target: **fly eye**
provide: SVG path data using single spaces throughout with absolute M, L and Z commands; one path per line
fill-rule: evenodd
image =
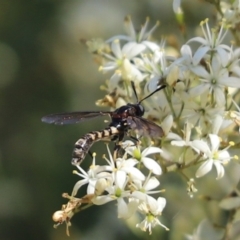
M 139 116 L 142 116 L 144 114 L 145 110 L 143 106 L 139 104 L 138 107 L 138 111 L 137 111 Z

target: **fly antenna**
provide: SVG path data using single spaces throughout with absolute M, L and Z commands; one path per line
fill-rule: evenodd
M 162 86 L 158 86 L 158 88 L 142 99 L 137 103 L 140 103 L 144 100 L 148 98 L 154 94 L 162 89 L 163 89 L 167 86 L 165 85 L 160 85 Z
M 157 89 L 152 92 L 148 95 L 139 101 L 138 96 L 136 91 L 135 86 L 133 81 L 131 81 L 131 85 L 134 92 L 135 98 L 136 96 L 137 103 L 139 104 L 144 100 L 148 98 L 154 94 L 162 89 L 163 89 L 167 86 L 166 85 L 162 85 L 157 87 Z
M 139 103 L 138 96 L 136 92 L 135 86 L 133 81 L 131 81 L 131 85 L 134 92 L 135 98 L 136 96 L 137 103 Z

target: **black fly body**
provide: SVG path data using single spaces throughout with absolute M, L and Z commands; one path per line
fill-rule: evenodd
M 116 142 L 115 149 L 117 151 L 119 150 L 121 142 L 129 130 L 135 130 L 140 131 L 143 135 L 147 135 L 155 137 L 162 137 L 164 133 L 162 128 L 156 124 L 142 117 L 144 114 L 144 109 L 141 102 L 151 96 L 165 87 L 165 85 L 159 86 L 157 89 L 141 100 L 139 102 L 136 92 L 135 87 L 133 82 L 131 82 L 133 90 L 137 100 L 137 104 L 129 104 L 122 106 L 114 111 L 90 111 L 80 112 L 60 113 L 48 115 L 42 118 L 42 121 L 46 123 L 60 125 L 77 123 L 82 121 L 100 116 L 105 116 L 107 115 L 111 117 L 111 121 L 108 127 L 102 130 L 98 131 L 93 131 L 86 134 L 77 141 L 74 148 L 72 156 L 72 164 L 75 165 L 80 164 L 84 159 L 86 155 L 89 151 L 92 145 L 97 141 L 102 140 L 109 139 Z

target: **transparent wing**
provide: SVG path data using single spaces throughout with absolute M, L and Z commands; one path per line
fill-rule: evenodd
M 144 118 L 138 117 L 128 117 L 127 120 L 128 124 L 130 127 L 132 129 L 136 131 L 141 135 L 148 135 L 152 137 L 162 137 L 164 134 L 164 132 L 162 128 L 156 124 Z
M 87 119 L 95 118 L 96 117 L 109 115 L 109 117 L 112 113 L 113 112 L 91 111 L 88 111 L 84 112 L 77 112 L 61 113 L 51 114 L 43 117 L 41 120 L 46 123 L 59 125 L 70 124 L 79 123 L 77 122 L 83 121 Z

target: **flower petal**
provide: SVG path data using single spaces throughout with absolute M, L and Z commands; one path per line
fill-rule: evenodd
M 104 195 L 102 196 L 98 196 L 92 199 L 93 204 L 98 205 L 102 205 L 108 202 L 115 200 L 116 199 L 109 195 Z
M 225 66 L 226 68 L 226 66 L 228 62 L 228 58 L 225 56 L 227 56 L 227 52 L 221 47 L 219 45 L 216 49 L 217 52 L 219 56 L 219 58 L 224 68 Z
M 157 201 L 158 203 L 158 212 L 162 212 L 163 208 L 164 209 L 166 205 L 166 199 L 162 197 L 158 197 Z
M 158 163 L 154 160 L 150 158 L 146 157 L 142 158 L 142 161 L 145 167 L 151 171 L 155 174 L 157 175 L 161 175 L 162 174 L 162 170 Z
M 123 198 L 118 198 L 117 202 L 119 203 L 117 205 L 118 209 L 118 218 L 123 218 L 125 219 L 130 217 L 129 215 L 127 203 L 125 202 Z
M 240 88 L 240 79 L 237 77 L 228 77 L 226 78 L 221 78 L 219 82 L 220 83 L 226 86 L 236 88 Z
M 193 65 L 195 65 L 199 64 L 199 63 L 201 60 L 210 49 L 210 47 L 208 46 L 202 46 L 204 47 L 199 47 L 197 51 L 195 53 L 193 57 Z
M 204 153 L 208 155 L 206 156 L 210 156 L 211 154 L 210 148 L 209 147 L 207 143 L 201 140 L 193 140 L 190 146 L 195 150 L 198 152 L 199 151 Z
M 182 147 L 187 145 L 186 142 L 187 141 L 181 140 L 177 141 L 171 141 L 171 145 L 175 146 Z
M 145 156 L 156 153 L 161 153 L 162 151 L 160 148 L 156 147 L 149 147 L 145 149 L 144 149 L 142 153 L 142 156 Z
M 208 41 L 205 39 L 201 37 L 195 37 L 191 39 L 187 42 L 187 44 L 191 42 L 194 42 L 195 41 L 200 43 L 204 45 L 208 45 Z
M 225 172 L 225 170 L 221 163 L 217 161 L 214 161 L 214 164 L 216 168 L 217 172 L 217 179 L 216 177 L 217 180 L 223 177 Z
M 209 74 L 206 70 L 206 69 L 201 66 L 196 66 L 192 68 L 191 67 L 191 71 L 198 76 L 204 79 L 208 79 L 210 76 Z
M 219 161 L 220 159 L 223 164 L 228 163 L 231 158 L 231 157 L 228 151 L 226 150 L 221 150 L 223 151 L 219 151 L 218 153 Z
M 124 189 L 126 183 L 127 177 L 126 172 L 122 171 L 117 171 L 115 175 L 116 179 L 115 178 L 116 186 L 117 186 L 121 189 Z
M 225 105 L 225 96 L 223 90 L 224 89 L 222 89 L 218 87 L 219 88 L 215 88 L 214 91 L 214 96 L 218 107 L 221 107 Z
M 147 205 L 150 209 L 151 213 L 155 214 L 153 215 L 158 215 L 159 211 L 158 213 L 158 203 L 156 199 L 151 196 L 147 195 L 146 194 L 146 198 L 147 202 L 146 200 Z
M 218 135 L 213 134 L 209 134 L 209 136 L 212 148 L 212 151 L 217 151 L 219 147 L 220 141 Z
M 175 13 L 178 13 L 179 7 L 180 9 L 181 0 L 174 0 L 173 3 L 173 9 Z
M 127 168 L 123 167 L 122 170 L 127 172 L 130 178 L 135 179 L 142 181 L 146 180 L 145 179 L 145 175 L 138 169 L 134 167 L 130 168 Z
M 199 168 L 196 173 L 196 177 L 198 178 L 201 177 L 209 172 L 212 168 L 213 161 L 214 160 L 210 159 L 206 161 L 199 167 Z
M 146 194 L 142 192 L 138 191 L 134 191 L 133 193 L 132 191 L 132 196 L 137 199 L 141 200 L 145 202 L 146 200 Z
M 113 54 L 117 57 L 115 58 L 122 59 L 122 53 L 119 40 L 117 39 L 113 41 L 111 45 L 111 47 Z
M 153 189 L 160 185 L 160 183 L 157 179 L 156 177 L 151 177 L 146 183 L 144 187 L 146 191 L 152 190 Z
M 83 185 L 88 183 L 88 179 L 83 179 L 81 180 L 80 180 L 75 184 L 72 192 L 72 196 L 75 196 L 77 193 L 79 189 L 79 187 L 80 189 L 82 185 L 83 187 Z
M 145 45 L 134 42 L 130 42 L 126 44 L 125 44 L 122 49 L 122 54 L 126 56 L 126 57 L 130 59 L 136 56 L 142 52 L 146 49 L 146 46 Z

